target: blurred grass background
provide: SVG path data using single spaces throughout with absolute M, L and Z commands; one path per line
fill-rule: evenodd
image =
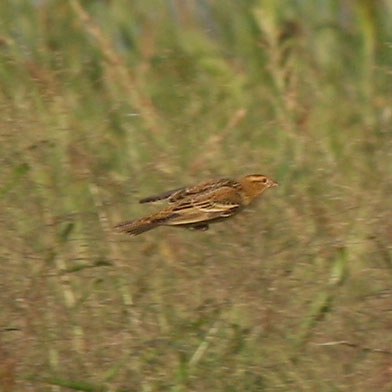
M 257 0 L 148 0 L 144 1 L 106 0 L 3 0 L 0 4 L 0 376 L 1 391 L 306 391 L 392 391 L 392 126 L 392 6 L 388 0 L 293 1 Z M 264 173 L 278 180 L 281 186 L 266 193 L 261 202 L 245 214 L 202 233 L 161 228 L 136 238 L 114 235 L 110 229 L 115 223 L 154 211 L 154 207 L 137 205 L 138 197 L 220 176 L 233 177 L 249 173 Z

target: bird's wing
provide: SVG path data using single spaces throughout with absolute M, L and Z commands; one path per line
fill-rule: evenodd
M 144 203 L 148 203 L 163 200 L 170 198 L 173 194 L 184 191 L 187 188 L 185 187 L 180 187 L 182 188 L 178 188 L 171 190 L 155 195 L 150 196 L 139 200 L 139 203 L 143 204 Z
M 164 223 L 170 225 L 183 225 L 195 223 L 207 223 L 210 221 L 229 217 L 235 214 L 241 208 L 241 197 L 235 188 L 224 186 L 214 190 L 193 196 L 189 196 L 170 207 L 165 211 L 172 213 L 171 217 Z
M 141 203 L 145 203 L 154 202 L 160 200 L 165 200 L 167 199 L 169 203 L 176 203 L 182 200 L 191 196 L 194 196 L 215 190 L 225 186 L 235 186 L 239 184 L 237 182 L 227 178 L 217 179 L 204 182 L 195 186 L 187 187 L 183 187 L 172 190 L 159 194 L 144 198 L 139 201 Z

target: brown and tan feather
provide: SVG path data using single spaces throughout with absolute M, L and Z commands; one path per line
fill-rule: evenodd
M 226 178 L 208 181 L 192 187 L 185 187 L 148 197 L 140 200 L 141 203 L 153 202 L 166 199 L 172 205 L 150 216 L 136 220 L 123 222 L 116 226 L 117 230 L 133 235 L 137 235 L 162 225 L 169 226 L 177 226 L 190 227 L 199 230 L 208 230 L 208 224 L 226 219 L 238 213 L 244 207 L 248 205 L 269 187 L 276 186 L 276 182 L 265 176 L 261 175 L 251 175 L 242 177 L 237 180 L 233 180 Z

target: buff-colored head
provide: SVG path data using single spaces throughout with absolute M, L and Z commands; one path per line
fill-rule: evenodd
M 244 190 L 244 203 L 247 204 L 251 203 L 254 199 L 260 195 L 267 189 L 271 187 L 274 187 L 278 185 L 278 183 L 272 179 L 264 175 L 257 174 L 253 174 L 242 177 L 238 179 L 239 182 L 242 186 Z

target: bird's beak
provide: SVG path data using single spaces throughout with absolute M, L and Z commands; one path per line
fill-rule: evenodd
M 278 182 L 277 182 L 273 180 L 271 180 L 271 184 L 270 187 L 275 187 L 279 185 Z

